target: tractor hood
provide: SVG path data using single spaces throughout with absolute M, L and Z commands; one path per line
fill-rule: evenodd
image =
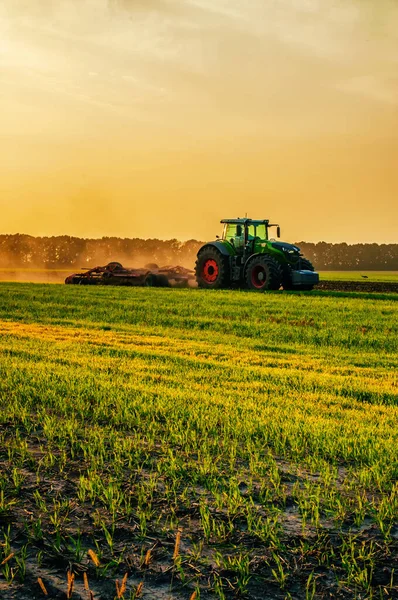
M 290 244 L 286 242 L 282 242 L 272 241 L 272 246 L 277 249 L 285 253 L 292 254 L 299 254 L 300 252 L 300 248 L 294 245 Z

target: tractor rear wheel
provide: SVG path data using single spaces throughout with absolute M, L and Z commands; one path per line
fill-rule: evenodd
M 199 288 L 216 289 L 224 288 L 228 287 L 229 281 L 229 272 L 227 258 L 220 253 L 217 249 L 211 246 L 207 246 L 199 251 L 195 267 L 196 280 Z
M 282 273 L 278 262 L 271 257 L 266 255 L 255 257 L 250 261 L 246 269 L 246 283 L 248 288 L 255 291 L 262 292 L 268 290 L 277 290 L 280 288 L 282 280 Z

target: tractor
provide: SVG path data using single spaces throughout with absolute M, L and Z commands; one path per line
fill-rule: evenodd
M 200 288 L 217 289 L 235 287 L 243 287 L 260 292 L 268 290 L 278 290 L 281 286 L 285 290 L 311 290 L 319 281 L 319 277 L 310 261 L 303 257 L 298 247 L 288 243 L 274 240 L 269 238 L 269 229 L 276 226 L 277 237 L 280 238 L 280 225 L 272 224 L 267 220 L 254 220 L 247 218 L 239 219 L 224 219 L 220 222 L 224 225 L 222 237 L 201 247 L 197 255 L 195 270 L 196 280 Z

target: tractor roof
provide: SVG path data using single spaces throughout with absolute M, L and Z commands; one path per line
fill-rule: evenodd
M 264 220 L 255 220 L 247 218 L 239 218 L 235 219 L 224 219 L 220 221 L 222 223 L 243 224 L 251 224 L 255 225 L 262 224 L 268 224 L 269 220 L 268 219 Z

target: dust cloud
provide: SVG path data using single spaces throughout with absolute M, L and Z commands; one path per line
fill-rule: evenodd
M 100 239 L 83 239 L 66 236 L 55 238 L 35 238 L 31 236 L 22 235 L 8 236 L 0 235 L 0 281 L 37 282 L 60 283 L 69 275 L 99 266 L 104 266 L 111 262 L 118 262 L 127 268 L 144 268 L 149 264 L 156 265 L 161 268 L 167 266 L 180 266 L 193 270 L 196 258 L 196 253 L 203 243 L 195 240 L 184 243 L 173 240 L 164 241 L 155 239 L 151 240 L 106 238 Z

